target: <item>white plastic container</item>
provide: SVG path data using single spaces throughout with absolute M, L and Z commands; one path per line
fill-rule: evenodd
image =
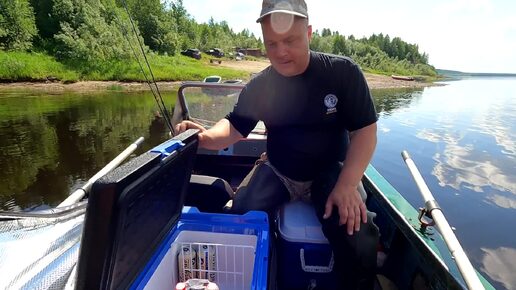
M 230 290 L 257 289 L 266 290 L 267 284 L 268 237 L 263 229 L 267 226 L 266 213 L 252 212 L 242 216 L 200 213 L 193 207 L 188 214 L 184 212 L 181 221 L 176 229 L 167 238 L 132 288 L 152 290 L 175 289 L 177 283 L 187 281 L 181 281 L 180 277 L 186 277 L 185 272 L 193 273 L 193 278 L 206 279 L 217 284 L 219 289 Z M 186 247 L 191 252 L 195 252 L 196 261 L 191 268 L 184 267 L 181 251 Z M 207 260 L 210 266 L 202 267 Z M 253 224 L 260 219 L 262 224 Z M 199 255 L 200 251 L 204 255 Z
M 311 204 L 300 201 L 295 201 L 287 204 L 279 211 L 278 216 L 279 241 L 278 242 L 278 277 L 279 289 L 309 289 L 315 286 L 325 289 L 324 285 L 335 285 L 335 277 L 333 271 L 334 260 L 332 251 L 328 241 L 323 234 L 320 223 L 316 215 L 315 210 Z M 291 279 L 291 277 L 296 277 L 296 279 Z

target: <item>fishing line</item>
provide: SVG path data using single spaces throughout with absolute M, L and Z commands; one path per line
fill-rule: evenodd
M 169 114 L 160 92 L 159 88 L 157 84 L 149 62 L 146 56 L 144 49 L 137 32 L 135 25 L 128 8 L 127 4 L 125 0 L 122 1 L 122 2 L 130 21 L 132 28 L 134 34 L 138 42 L 140 49 L 141 53 L 143 56 L 151 77 L 155 88 L 155 91 L 141 63 L 138 55 L 132 45 L 127 32 L 125 28 L 119 19 L 120 25 L 124 31 L 124 35 L 137 61 L 141 71 L 152 93 L 160 111 L 172 135 L 175 135 L 175 131 L 172 125 Z M 116 10 L 115 12 L 115 18 L 116 16 Z
M 115 18 L 117 19 L 119 26 L 123 29 L 124 35 L 125 38 L 128 43 L 139 66 L 140 70 L 142 73 L 144 77 L 146 82 L 149 86 L 153 95 L 156 99 L 158 97 L 156 96 L 153 88 L 142 65 L 140 61 L 139 62 L 139 57 L 133 46 L 131 45 L 131 41 L 128 36 L 128 32 L 122 24 L 122 22 L 118 18 L 116 14 L 115 13 Z M 158 108 L 159 106 L 161 112 L 161 107 L 159 103 L 158 102 Z

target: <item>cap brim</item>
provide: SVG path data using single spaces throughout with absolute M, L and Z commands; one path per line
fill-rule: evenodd
M 256 21 L 258 23 L 260 23 L 263 19 L 265 17 L 271 14 L 276 13 L 280 13 L 289 14 L 297 16 L 304 18 L 308 18 L 306 15 L 296 12 L 288 10 L 275 10 L 268 12 L 260 16 Z

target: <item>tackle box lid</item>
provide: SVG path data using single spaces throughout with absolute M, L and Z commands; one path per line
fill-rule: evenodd
M 76 285 L 77 289 L 127 289 L 145 266 L 169 231 L 176 226 L 181 214 L 198 145 L 197 130 L 188 130 L 145 153 L 131 160 L 107 174 L 93 184 L 89 197 L 79 255 Z

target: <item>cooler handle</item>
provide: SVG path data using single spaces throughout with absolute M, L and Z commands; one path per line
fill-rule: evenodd
M 301 264 L 303 271 L 311 273 L 328 273 L 332 271 L 334 263 L 334 256 L 332 251 L 332 253 L 330 261 L 328 266 L 320 266 L 306 265 L 305 262 L 304 253 L 304 249 L 300 248 L 300 258 Z

